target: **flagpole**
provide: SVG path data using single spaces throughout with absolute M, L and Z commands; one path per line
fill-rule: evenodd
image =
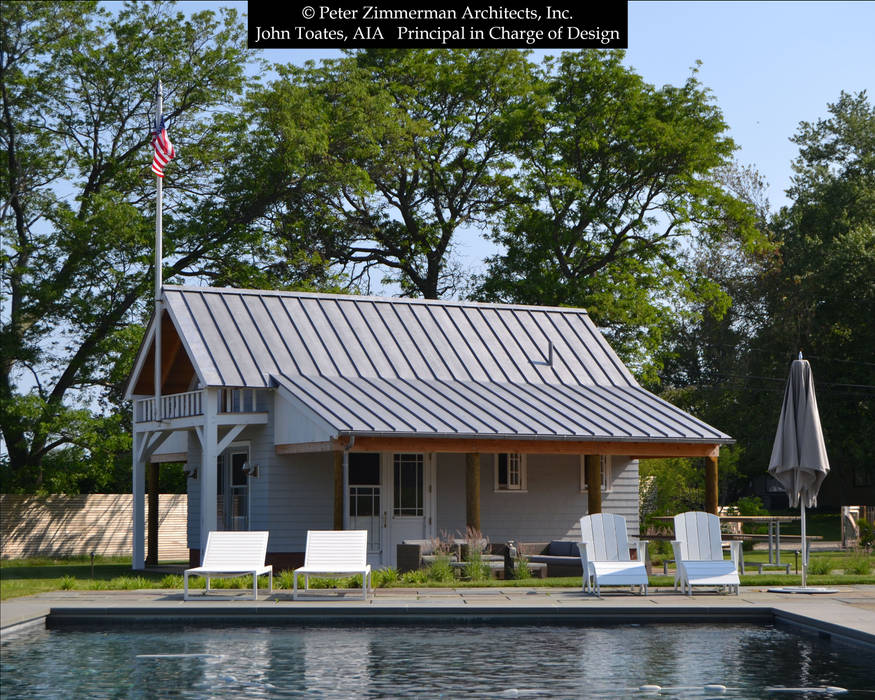
M 155 281 L 154 304 L 155 317 L 154 352 L 154 398 L 155 420 L 161 421 L 162 417 L 161 404 L 161 347 L 162 303 L 162 290 L 163 286 L 162 273 L 163 254 L 162 245 L 163 184 L 163 178 L 156 174 L 156 216 L 155 239 Z M 161 82 L 159 79 L 157 87 L 157 110 L 155 124 L 156 130 L 163 114 L 163 99 Z

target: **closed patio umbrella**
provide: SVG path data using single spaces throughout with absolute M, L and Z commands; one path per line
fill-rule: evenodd
M 816 506 L 817 496 L 821 485 L 829 470 L 829 463 L 822 433 L 811 368 L 800 352 L 799 359 L 793 361 L 785 390 L 781 412 L 769 466 L 769 473 L 782 484 L 787 493 L 792 507 L 800 506 L 801 516 L 802 562 L 802 589 L 787 588 L 775 589 L 784 592 L 835 592 L 830 589 L 807 588 L 808 549 L 806 545 L 806 508 Z

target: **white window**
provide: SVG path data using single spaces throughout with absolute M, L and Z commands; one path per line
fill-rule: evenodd
M 517 453 L 499 453 L 495 455 L 494 478 L 494 491 L 499 492 L 526 492 L 527 488 L 526 461 L 526 455 Z
M 612 483 L 611 472 L 611 455 L 600 455 L 601 488 L 602 492 L 610 492 Z M 585 455 L 580 455 L 580 490 L 583 494 L 588 491 L 588 485 L 586 475 Z

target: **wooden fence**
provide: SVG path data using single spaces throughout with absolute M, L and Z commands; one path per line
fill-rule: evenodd
M 38 556 L 48 557 L 95 554 L 107 556 L 130 556 L 132 552 L 132 494 L 93 494 L 74 496 L 55 495 L 44 497 L 2 494 L 0 498 L 0 557 L 5 559 Z M 189 560 L 186 535 L 187 517 L 187 498 L 185 494 L 160 494 L 159 499 L 159 560 Z M 146 508 L 148 519 L 148 502 Z

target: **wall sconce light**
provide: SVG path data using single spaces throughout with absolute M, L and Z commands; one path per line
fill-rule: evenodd
M 198 476 L 198 467 L 192 467 L 189 469 L 184 469 L 184 472 L 187 478 L 197 480 Z
M 257 464 L 250 465 L 249 463 L 245 463 L 242 468 L 243 473 L 252 478 L 257 478 L 259 475 L 259 465 Z

